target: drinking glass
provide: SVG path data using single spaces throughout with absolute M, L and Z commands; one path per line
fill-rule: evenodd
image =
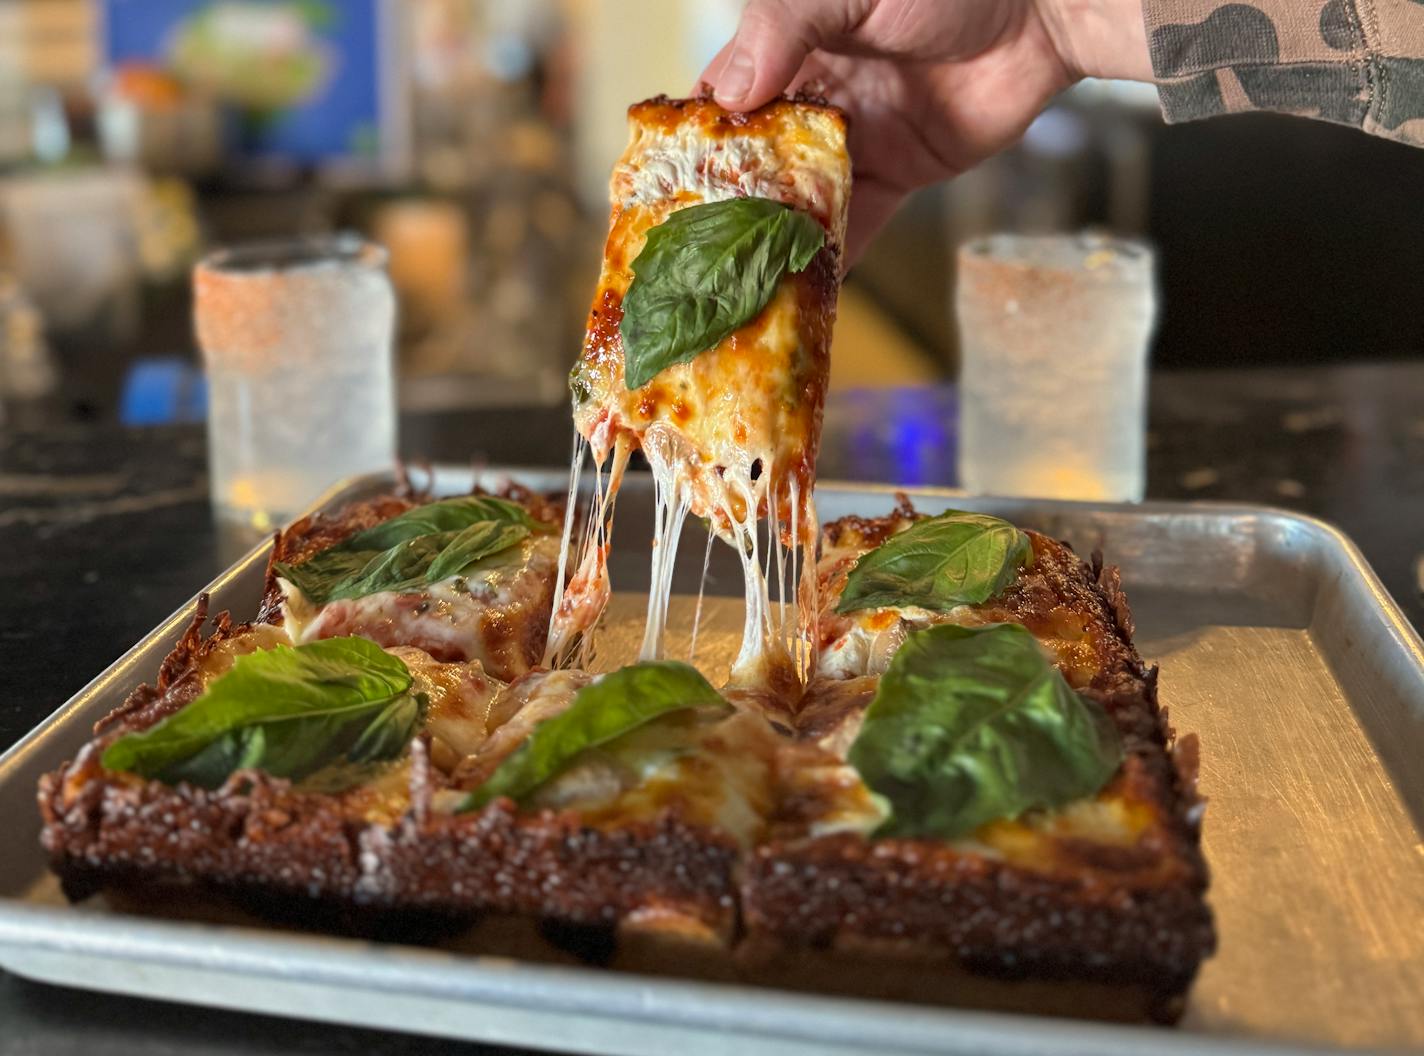
M 1087 234 L 1038 236 L 995 234 L 966 243 L 958 252 L 957 311 L 961 337 L 960 479 L 967 491 L 980 494 L 1140 502 L 1144 492 L 1147 353 L 1156 313 L 1152 250 L 1139 242 Z
M 348 233 L 332 236 L 252 244 L 221 250 L 201 261 L 195 269 L 195 323 L 208 377 L 209 403 L 208 424 L 211 497 L 220 525 L 266 532 L 288 520 L 339 478 L 389 467 L 395 458 L 396 414 L 392 357 L 395 303 L 382 248 Z

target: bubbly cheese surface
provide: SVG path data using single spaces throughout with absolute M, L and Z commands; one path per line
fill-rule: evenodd
M 771 774 L 777 739 L 759 716 L 743 712 L 710 724 L 694 715 L 677 712 L 620 738 L 606 749 L 586 751 L 580 760 L 539 792 L 533 802 L 538 806 L 578 810 L 589 825 L 617 825 L 653 820 L 668 810 L 675 810 L 684 821 L 721 831 L 748 847 L 761 835 L 773 804 Z

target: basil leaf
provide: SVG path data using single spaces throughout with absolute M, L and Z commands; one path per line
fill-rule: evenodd
M 456 535 L 444 548 L 430 565 L 425 578 L 430 582 L 438 582 L 457 574 L 483 558 L 507 549 L 527 536 L 530 532 L 524 526 L 487 521 L 472 525 Z
M 733 709 L 693 666 L 675 661 L 642 662 L 607 674 L 579 691 L 566 711 L 537 724 L 528 738 L 500 764 L 491 776 L 467 797 L 459 810 L 475 810 L 504 795 L 519 801 L 562 772 L 582 751 L 606 744 L 666 714 L 694 708 L 729 713 Z
M 318 553 L 298 564 L 275 562 L 273 567 L 276 574 L 294 584 L 309 598 L 320 605 L 332 599 L 332 595 L 341 585 L 358 580 L 363 572 L 384 551 L 344 551 L 337 547 Z
M 362 597 L 375 593 L 407 591 L 446 579 L 478 561 L 511 548 L 531 533 L 555 530 L 514 503 L 487 496 L 471 496 L 428 504 L 362 531 L 298 564 L 276 563 L 275 570 L 317 604 Z
M 376 551 L 385 550 L 416 537 L 443 532 L 462 530 L 478 522 L 489 521 L 504 524 L 519 524 L 533 531 L 553 532 L 555 527 L 533 517 L 518 504 L 491 496 L 472 495 L 438 501 L 415 507 L 397 516 L 356 533 L 338 545 L 339 549 Z
M 1100 706 L 1072 690 L 1028 631 L 1016 623 L 971 628 L 943 624 L 910 633 L 883 676 L 847 758 L 867 785 L 889 802 L 893 813 L 876 835 L 953 839 L 998 818 L 1013 818 L 1030 809 L 1055 807 L 1097 793 L 1122 763 L 1123 752 L 1115 724 Z
M 255 766 L 275 776 L 299 778 L 339 759 L 362 761 L 389 757 L 402 751 L 418 727 L 424 699 L 410 696 L 412 678 L 404 663 L 363 638 L 334 638 L 295 647 L 282 646 L 238 657 L 230 670 L 212 681 L 202 695 L 149 729 L 125 735 L 108 746 L 102 758 L 104 767 L 173 782 L 183 780 L 214 788 L 236 770 Z
M 376 551 L 358 573 L 333 583 L 315 582 L 317 596 L 307 592 L 309 597 L 322 602 L 362 597 L 376 593 L 405 591 L 423 586 L 427 580 L 427 573 L 448 544 L 459 533 L 443 532 L 432 535 L 417 537 L 398 544 L 385 551 Z M 325 570 L 323 566 L 304 572 L 305 564 L 293 569 L 306 580 Z
M 803 271 L 825 241 L 825 231 L 813 217 L 766 198 L 743 197 L 680 209 L 649 230 L 644 246 L 632 263 L 633 279 L 623 301 L 620 328 L 624 353 L 625 384 L 630 391 L 644 385 L 665 368 L 686 361 L 711 348 L 758 315 L 770 301 L 783 274 Z
M 365 764 L 396 757 L 404 751 L 419 728 L 428 700 L 424 694 L 412 694 L 406 693 L 394 699 L 365 727 L 345 754 L 346 760 L 352 763 Z
M 988 515 L 952 510 L 921 521 L 860 557 L 850 572 L 836 610 L 840 614 L 871 608 L 916 606 L 935 611 L 947 611 L 960 605 L 981 603 L 1003 591 L 1032 553 L 1028 537 L 1009 522 Z

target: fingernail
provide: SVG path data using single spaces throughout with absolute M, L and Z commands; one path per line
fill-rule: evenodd
M 721 100 L 732 103 L 740 102 L 751 90 L 754 78 L 754 70 L 751 57 L 744 48 L 737 47 L 727 61 L 719 77 L 716 95 Z

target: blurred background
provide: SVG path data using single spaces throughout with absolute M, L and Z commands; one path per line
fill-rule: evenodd
M 190 325 L 189 269 L 208 246 L 261 237 L 354 228 L 387 245 L 399 306 L 400 403 L 407 413 L 562 402 L 602 247 L 608 169 L 624 143 L 626 103 L 658 92 L 683 93 L 736 23 L 738 0 L 0 0 L 0 412 L 11 426 L 81 420 L 135 425 L 201 421 L 206 403 Z M 1165 129 L 1150 86 L 1080 85 L 1038 120 L 1019 147 L 962 179 L 918 194 L 849 277 L 835 339 L 833 389 L 896 388 L 953 377 L 957 359 L 952 303 L 954 246 L 985 230 L 1053 231 L 1095 226 L 1148 239 L 1158 247 L 1162 310 L 1152 358 L 1158 367 L 1236 366 L 1415 357 L 1424 346 L 1418 287 L 1424 264 L 1424 153 L 1317 122 L 1254 116 Z

